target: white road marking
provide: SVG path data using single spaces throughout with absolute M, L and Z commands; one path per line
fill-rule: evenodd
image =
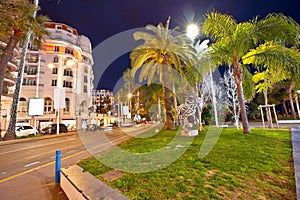
M 69 154 L 75 152 L 77 150 L 71 150 L 66 153 Z
M 7 172 L 0 172 L 0 176 L 1 175 L 7 174 Z
M 40 161 L 35 161 L 37 162 L 34 162 L 24 165 L 25 168 L 30 166 L 35 165 L 40 163 Z
M 55 156 L 53 156 L 49 158 L 51 158 L 52 159 L 57 157 Z

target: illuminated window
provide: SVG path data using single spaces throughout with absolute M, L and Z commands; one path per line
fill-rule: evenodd
M 51 98 L 47 97 L 46 97 L 44 101 L 44 112 L 47 116 L 47 114 L 51 114 L 54 113 L 53 104 L 53 102 Z
M 18 112 L 22 113 L 26 113 L 27 111 L 27 104 L 28 106 L 26 99 L 22 97 L 19 99 L 19 101 Z

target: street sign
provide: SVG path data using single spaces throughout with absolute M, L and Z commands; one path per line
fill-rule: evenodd
M 44 98 L 29 98 L 28 111 L 28 116 L 43 116 L 44 114 Z
M 54 109 L 65 108 L 66 108 L 65 97 L 65 89 L 63 88 L 58 88 L 54 89 Z

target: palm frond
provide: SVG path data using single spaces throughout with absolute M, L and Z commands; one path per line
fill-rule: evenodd
M 213 40 L 224 41 L 229 41 L 229 45 L 232 47 L 235 47 L 235 42 L 232 37 L 235 31 L 237 24 L 235 20 L 229 15 L 216 12 L 213 11 L 206 14 L 206 19 L 205 19 L 202 27 L 202 31 L 205 35 L 210 36 Z
M 263 66 L 271 66 L 275 69 L 278 68 L 282 68 L 287 69 L 291 72 L 295 72 L 293 73 L 299 72 L 300 60 L 300 54 L 297 48 L 288 48 L 284 46 L 277 44 L 273 42 L 267 42 L 254 49 L 253 49 L 248 53 L 246 55 L 242 57 L 242 60 L 244 64 L 252 64 L 256 66 L 262 65 Z

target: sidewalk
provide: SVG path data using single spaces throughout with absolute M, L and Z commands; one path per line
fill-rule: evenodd
M 300 126 L 296 127 L 297 126 L 293 126 L 291 127 L 292 139 L 293 157 L 294 165 L 295 178 L 296 192 L 297 196 L 297 200 L 300 200 Z

